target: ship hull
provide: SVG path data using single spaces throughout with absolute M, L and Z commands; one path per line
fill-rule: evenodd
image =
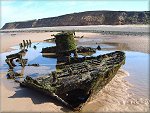
M 86 58 L 82 62 L 78 63 L 74 63 L 66 65 L 63 65 L 61 70 L 53 72 L 48 75 L 42 76 L 43 77 L 34 78 L 34 79 L 29 76 L 28 76 L 21 82 L 20 83 L 21 86 L 26 86 L 34 89 L 49 95 L 55 98 L 66 105 L 74 110 L 81 110 L 84 105 L 88 102 L 103 88 L 109 83 L 116 74 L 119 69 L 125 62 L 125 53 L 120 51 L 115 51 L 117 52 L 107 53 L 109 54 L 100 55 L 96 57 Z

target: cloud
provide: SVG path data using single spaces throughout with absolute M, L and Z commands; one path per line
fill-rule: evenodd
M 14 2 L 10 1 L 3 1 L 1 7 L 1 17 L 2 15 L 1 24 L 2 22 L 1 27 L 6 23 L 8 22 L 21 21 L 27 20 L 38 19 L 40 17 L 44 17 L 45 15 L 46 13 L 47 15 L 47 10 L 46 12 L 44 8 L 41 8 L 40 10 L 39 6 L 40 6 L 38 2 L 30 1 L 23 2 L 17 1 L 19 2 L 12 1 Z

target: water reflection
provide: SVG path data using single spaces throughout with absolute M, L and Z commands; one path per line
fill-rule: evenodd
M 11 73 L 15 74 L 17 73 L 25 76 L 27 75 L 31 75 L 29 74 L 33 75 L 33 73 L 45 74 L 45 72 L 47 73 L 51 72 L 48 70 L 55 70 L 56 68 L 57 59 L 51 58 L 49 58 L 43 57 L 41 53 L 40 53 L 43 47 L 52 46 L 56 45 L 53 43 L 32 43 L 31 48 L 28 48 L 28 52 L 25 53 L 27 54 L 22 54 L 23 59 L 28 59 L 27 64 L 39 64 L 39 67 L 38 67 L 27 65 L 24 67 L 20 67 L 22 66 L 18 64 L 15 59 L 14 59 L 13 63 L 18 66 L 13 67 L 13 70 L 9 70 L 7 69 L 10 69 L 9 68 L 5 61 L 6 57 L 7 56 L 11 54 L 15 54 L 19 52 L 20 51 L 20 47 L 18 46 L 10 47 L 14 49 L 16 49 L 10 52 L 2 53 L 0 54 L 2 59 L 1 58 L 2 62 L 0 63 L 1 67 L 0 65 L 0 70 L 1 72 L 5 72 L 8 70 L 8 74 L 9 73 L 11 72 Z M 33 49 L 34 45 L 36 45 L 37 49 L 35 50 Z M 34 71 L 37 70 L 36 72 Z M 37 72 L 38 71 L 40 72 Z

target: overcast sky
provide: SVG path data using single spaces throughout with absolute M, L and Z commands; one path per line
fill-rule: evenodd
M 1 27 L 6 23 L 11 22 L 28 20 L 44 18 L 48 17 L 52 17 L 67 14 L 77 12 L 89 11 L 100 10 L 104 10 L 123 11 L 148 11 L 149 9 L 149 5 L 148 7 L 149 1 L 150 0 L 92 0 L 94 1 L 90 0 L 0 0 L 1 2 L 1 19 L 0 17 L 1 23 Z

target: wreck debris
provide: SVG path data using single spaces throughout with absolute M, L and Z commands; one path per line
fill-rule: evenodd
M 77 36 L 75 36 L 75 32 L 66 32 L 62 31 L 62 32 L 55 35 L 53 35 L 55 34 L 51 35 L 55 37 L 55 40 L 56 46 L 44 48 L 42 48 L 42 53 L 54 53 L 56 54 L 55 58 L 56 57 L 58 58 L 58 62 L 68 62 L 68 63 L 70 62 L 71 54 L 72 53 L 74 54 L 74 58 L 78 58 L 78 53 L 87 53 L 85 52 L 95 53 L 96 51 L 96 49 L 89 47 L 85 47 L 81 46 L 77 47 L 76 44 L 75 40 L 73 39 Z
M 29 87 L 42 92 L 46 93 L 60 101 L 74 110 L 81 110 L 84 105 L 91 100 L 93 96 L 97 94 L 97 92 L 103 88 L 115 75 L 120 67 L 125 63 L 125 53 L 120 51 L 118 51 L 102 55 L 100 55 L 96 57 L 93 56 L 89 57 L 78 57 L 78 53 L 95 52 L 96 52 L 96 49 L 81 46 L 77 48 L 76 45 L 74 38 L 75 33 L 71 32 L 64 32 L 60 33 L 54 35 L 55 37 L 56 46 L 52 47 L 50 47 L 47 49 L 42 49 L 42 51 L 51 53 L 52 52 L 56 53 L 56 55 L 58 59 L 57 62 L 65 60 L 65 63 L 59 64 L 59 71 L 57 70 L 52 72 L 47 75 L 35 78 L 28 76 L 23 80 L 19 81 L 19 80 L 16 81 L 20 83 L 20 87 L 21 86 Z M 14 77 L 19 76 L 21 75 L 13 71 L 13 68 L 15 65 L 13 61 L 14 59 L 21 64 L 22 68 L 23 67 L 27 64 L 27 59 L 22 59 L 23 54 L 19 54 L 25 51 L 24 49 L 24 51 L 14 54 L 7 56 L 7 57 L 6 61 L 10 68 L 10 70 L 7 75 L 10 78 L 16 78 Z M 28 66 L 39 66 L 39 64 L 28 64 Z M 26 39 L 26 45 L 27 47 L 29 43 Z M 71 53 L 73 53 L 75 57 L 71 57 Z M 36 49 L 36 47 L 34 44 L 33 48 Z M 22 42 L 25 43 L 25 41 Z
M 27 39 L 26 41 L 27 47 L 29 44 L 28 40 Z
M 57 52 L 56 47 L 57 46 L 54 46 L 50 47 L 42 48 L 41 54 L 42 52 L 43 54 L 42 53 L 43 57 L 51 57 L 58 58 L 58 61 L 63 62 L 63 61 L 66 62 L 72 59 L 73 58 L 69 57 L 71 58 L 67 57 L 71 55 L 69 54 L 67 55 L 66 53 L 66 59 L 63 57 L 63 54 L 61 57 L 56 54 L 56 50 Z M 78 48 L 77 46 L 77 51 L 74 52 L 74 57 L 76 58 L 79 56 L 76 54 L 86 55 L 84 54 L 89 55 L 93 54 L 97 51 L 96 50 L 95 48 L 87 47 L 79 46 Z M 44 55 L 44 53 L 48 53 L 51 55 Z M 67 58 L 69 60 L 66 60 Z
M 39 64 L 35 63 L 36 64 L 28 64 L 28 66 L 32 66 L 39 67 Z
M 23 59 L 23 57 L 22 59 L 23 55 L 28 51 L 25 49 L 21 50 L 20 52 L 6 56 L 7 59 L 4 61 L 8 64 L 9 68 L 9 69 L 13 69 L 16 65 L 15 65 L 13 60 L 16 59 L 18 59 L 16 61 L 20 63 L 23 68 L 27 62 L 27 59 Z
M 96 49 L 95 48 L 87 47 L 86 47 L 81 46 L 77 47 L 77 53 L 82 53 L 91 52 L 95 53 L 96 51 Z M 57 49 L 56 51 L 56 46 L 54 46 L 50 47 L 42 48 L 42 51 L 40 52 L 45 53 L 56 53 Z
M 37 47 L 35 45 L 32 47 L 36 50 Z
M 44 48 L 43 47 L 41 52 L 44 53 L 52 53 L 54 54 L 50 56 L 53 57 L 57 57 L 57 61 L 58 63 L 65 62 L 70 63 L 71 57 L 71 53 L 75 54 L 74 55 L 74 59 L 75 58 L 77 59 L 78 57 L 78 53 L 80 53 L 82 55 L 86 53 L 88 54 L 92 54 L 96 52 L 96 49 L 94 48 L 89 47 L 85 47 L 81 46 L 77 47 L 76 44 L 75 39 L 74 41 L 75 36 L 74 34 L 76 33 L 72 32 L 66 32 L 62 31 L 62 32 L 55 35 L 53 35 L 55 34 L 51 35 L 55 37 L 56 46 Z M 48 56 L 44 55 L 42 56 L 46 56 L 46 57 Z
M 85 35 L 81 36 L 81 38 L 85 37 L 83 36 Z
M 76 44 L 74 38 L 74 32 L 66 32 L 62 31 L 62 32 L 55 35 L 51 35 L 55 37 L 55 40 L 56 46 L 44 48 L 42 49 L 42 53 L 55 53 L 58 60 L 58 62 L 64 62 L 62 61 L 68 62 L 70 61 L 71 53 L 73 53 L 75 58 L 77 58 L 78 57 Z
M 71 32 L 61 32 L 63 33 L 59 33 L 53 36 L 57 39 L 55 39 L 56 47 L 56 53 L 61 56 L 63 54 L 64 55 L 66 53 L 70 53 L 68 54 L 74 53 L 74 56 L 77 57 L 76 50 L 77 52 L 76 44 L 74 38 L 74 34 Z
M 13 79 L 17 77 L 21 76 L 23 75 L 13 71 L 13 69 L 9 69 L 6 76 L 7 76 L 7 79 Z
M 32 43 L 30 39 L 29 41 L 29 46 L 30 48 Z
M 23 42 L 23 46 L 26 47 L 26 44 L 24 39 Z
M 54 46 L 50 47 L 42 48 L 41 54 L 42 53 L 56 53 L 56 46 Z
M 99 44 L 97 47 L 97 50 L 101 50 L 101 48 Z
M 27 63 L 28 59 L 19 59 L 19 58 L 15 61 L 19 63 L 21 63 L 19 64 L 23 67 L 25 67 L 25 66 Z
M 21 43 L 19 45 L 21 50 L 23 48 L 23 44 Z
M 53 41 L 54 42 L 55 42 L 55 38 L 51 38 L 49 39 L 43 40 L 47 42 Z
M 31 45 L 31 43 L 32 45 L 31 40 L 25 40 L 27 41 L 23 40 L 23 41 L 24 42 L 19 44 L 21 50 L 23 47 L 25 49 L 26 46 L 27 48 L 32 46 Z
M 117 52 L 107 53 L 109 54 L 100 55 L 96 57 L 86 58 L 86 60 L 80 63 L 73 63 L 68 65 L 64 65 L 64 67 L 59 72 L 55 71 L 47 75 L 40 77 L 34 78 L 34 79 L 28 76 L 22 81 L 20 82 L 21 86 L 26 86 L 45 93 L 48 94 L 53 97 L 57 97 L 58 100 L 62 102 L 66 105 L 73 108 L 73 110 L 81 110 L 84 105 L 91 100 L 93 96 L 97 94 L 97 92 L 103 88 L 115 75 L 120 67 L 125 63 L 125 53 L 120 51 L 115 51 Z
M 30 39 L 29 42 L 30 46 L 32 43 Z
M 95 53 L 96 51 L 96 49 L 95 48 L 87 47 L 80 46 L 77 48 L 77 52 L 80 53 L 92 52 Z

